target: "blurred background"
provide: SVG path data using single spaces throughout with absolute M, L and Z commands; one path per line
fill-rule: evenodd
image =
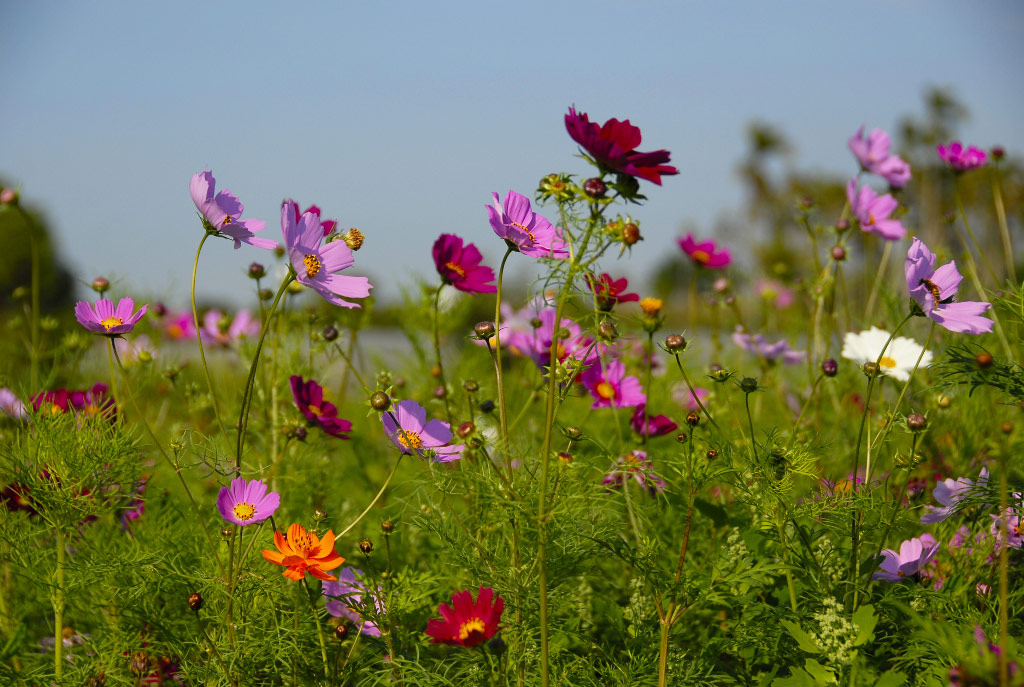
M 455 232 L 476 243 L 494 268 L 504 249 L 489 227 L 483 205 L 512 188 L 531 197 L 541 176 L 558 171 L 590 176 L 562 120 L 570 104 L 599 121 L 628 118 L 643 131 L 642 150 L 667 148 L 681 172 L 659 187 L 643 182 L 649 202 L 633 211 L 645 238 L 625 259 L 602 266 L 615 276 L 628 275 L 633 289 L 665 296 L 687 283 L 675 239 L 688 231 L 727 242 L 743 265 L 760 267 L 789 283 L 803 278 L 793 244 L 806 248 L 805 232 L 794 222 L 794 203 L 807 194 L 819 204 L 821 222 L 835 221 L 846 181 L 858 171 L 845 141 L 860 126 L 887 129 L 919 179 L 938 166 L 933 145 L 955 137 L 986 149 L 1005 146 L 1004 188 L 1011 226 L 1020 234 L 1018 155 L 1023 149 L 1024 4 L 1008 0 L 984 2 L 896 0 L 852 3 L 790 2 L 782 3 L 607 1 L 580 3 L 317 3 L 205 2 L 143 3 L 112 0 L 101 3 L 0 3 L 0 60 L 5 66 L 0 98 L 0 184 L 19 189 L 23 203 L 50 237 L 44 248 L 44 302 L 54 305 L 92 296 L 87 284 L 100 275 L 115 283 L 114 294 L 186 304 L 191 264 L 202 232 L 187 186 L 193 173 L 208 169 L 246 205 L 246 217 L 266 220 L 265 236 L 279 238 L 279 203 L 289 196 L 368 236 L 351 273 L 369 275 L 381 303 L 394 302 L 415 275 L 435 282 L 430 249 L 438 233 Z M 214 241 L 202 254 L 198 291 L 201 304 L 235 306 L 255 302 L 245 268 L 253 261 L 272 262 L 264 251 Z M 13 213 L 5 213 L 0 256 L 0 300 L 28 281 L 27 252 Z M 912 184 L 906 191 L 918 209 L 903 220 L 916 233 L 938 230 L 953 198 Z M 535 266 L 518 259 L 511 276 L 526 288 Z

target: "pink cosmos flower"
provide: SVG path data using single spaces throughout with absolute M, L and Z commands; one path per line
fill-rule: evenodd
M 268 492 L 268 487 L 264 482 L 256 480 L 249 481 L 240 477 L 232 480 L 229 487 L 221 488 L 217 501 L 217 506 L 220 513 L 225 520 L 239 526 L 243 526 L 261 522 L 271 517 L 280 505 L 280 495 L 275 492 Z
M 862 169 L 868 172 L 884 177 L 889 182 L 890 186 L 898 188 L 904 186 L 910 177 L 910 165 L 897 156 L 890 154 L 891 142 L 889 135 L 885 131 L 878 129 L 873 129 L 864 139 L 864 129 L 862 125 L 848 141 L 848 146 L 857 159 Z
M 300 376 L 294 375 L 289 378 L 294 400 L 299 410 L 311 425 L 316 424 L 329 436 L 344 439 L 349 439 L 348 433 L 353 429 L 350 421 L 338 417 L 337 407 L 324 399 L 323 388 L 312 379 L 306 381 Z
M 738 325 L 732 336 L 734 343 L 745 350 L 758 354 L 768 361 L 773 362 L 781 359 L 785 364 L 795 364 L 803 361 L 806 355 L 804 351 L 791 350 L 787 342 L 783 339 L 771 344 L 760 334 L 753 335 L 744 332 Z
M 947 330 L 960 333 L 979 334 L 991 332 L 994 325 L 993 321 L 981 315 L 991 307 L 989 302 L 953 301 L 962 278 L 953 261 L 935 269 L 936 257 L 924 243 L 915 237 L 905 260 L 905 274 L 910 296 L 914 299 L 925 315 Z
M 876 166 L 874 173 L 884 178 L 889 184 L 890 188 L 900 188 L 904 187 L 911 177 L 911 169 L 910 164 L 899 157 L 895 155 L 891 155 Z
M 196 331 L 192 313 L 189 311 L 176 311 L 167 314 L 163 326 L 164 331 L 171 340 L 190 340 L 196 338 Z
M 761 279 L 756 282 L 755 289 L 759 296 L 767 303 L 779 309 L 783 309 L 788 307 L 794 303 L 795 299 L 793 291 L 781 283 L 775 280 L 767 280 Z
M 731 264 L 731 256 L 728 248 L 720 248 L 711 240 L 703 241 L 699 243 L 695 241 L 692 234 L 687 234 L 684 238 L 676 240 L 679 246 L 696 265 L 712 269 L 721 269 Z
M 143 305 L 138 312 L 134 312 L 134 302 L 129 296 L 120 300 L 115 308 L 112 302 L 102 298 L 93 305 L 86 301 L 77 302 L 75 310 L 76 318 L 83 327 L 95 333 L 111 336 L 115 336 L 132 331 L 134 327 L 146 312 L 148 306 Z
M 381 631 L 375 623 L 364 619 L 363 615 L 367 606 L 366 597 L 372 599 L 377 616 L 381 616 L 386 612 L 379 592 L 370 592 L 363 578 L 363 571 L 352 567 L 344 567 L 337 574 L 337 580 L 322 582 L 322 593 L 325 598 L 325 608 L 330 615 L 346 619 L 357 625 L 361 633 L 368 636 L 381 637 Z
M 687 385 L 684 382 L 673 386 L 672 397 L 677 403 L 691 411 L 698 411 L 700 407 L 697 400 L 706 405 L 711 393 L 708 389 L 695 386 L 692 393 Z
M 332 241 L 325 244 L 319 214 L 307 211 L 296 221 L 294 210 L 294 201 L 286 200 L 282 206 L 281 223 L 285 246 L 292 266 L 299 282 L 311 288 L 333 305 L 350 308 L 361 308 L 359 304 L 344 300 L 342 296 L 349 298 L 366 298 L 372 287 L 366 277 L 344 276 L 336 273 L 353 265 L 355 261 L 351 250 L 344 241 Z
M 594 399 L 591 408 L 613 407 L 617 408 L 632 407 L 646 403 L 646 397 L 638 379 L 632 376 L 625 376 L 625 365 L 619 360 L 610 360 L 603 366 L 600 361 L 585 370 L 581 376 L 581 381 Z
M 319 219 L 321 215 L 321 211 L 319 207 L 315 205 L 311 205 L 304 211 L 300 212 L 300 207 L 298 203 L 293 200 L 285 201 L 291 205 L 295 221 L 297 224 L 301 218 L 302 214 L 311 213 L 315 215 Z M 337 227 L 337 221 L 333 220 L 320 220 L 320 226 L 325 237 L 333 233 Z
M 921 517 L 921 524 L 932 524 L 946 520 L 952 513 L 960 502 L 966 498 L 975 486 L 982 488 L 987 485 L 989 475 L 986 467 L 982 469 L 977 482 L 963 477 L 956 479 L 946 479 L 938 483 L 932 493 L 936 501 L 940 502 L 941 508 L 928 505 L 923 506 L 928 512 Z
M 889 217 L 898 206 L 898 202 L 890 194 L 879 195 L 866 185 L 862 186 L 858 192 L 856 179 L 851 179 L 846 189 L 851 211 L 858 221 L 862 231 L 876 234 L 887 240 L 893 241 L 901 239 L 905 236 L 906 230 L 898 220 Z
M 618 489 L 622 487 L 625 479 L 633 479 L 646 491 L 652 496 L 665 491 L 666 483 L 653 470 L 653 464 L 647 453 L 641 450 L 633 450 L 630 454 L 618 459 L 604 477 L 601 483 L 609 489 Z
M 486 207 L 492 228 L 499 237 L 504 239 L 509 246 L 527 256 L 542 258 L 567 258 L 569 254 L 567 248 L 567 244 L 559 231 L 544 217 L 532 211 L 529 198 L 510 190 L 506 196 L 503 206 L 497 193 L 492 192 L 493 205 Z
M 949 167 L 958 172 L 969 171 L 985 165 L 987 160 L 986 152 L 974 146 L 966 148 L 958 140 L 945 145 L 939 144 L 936 149 L 939 156 Z
M 237 197 L 225 189 L 215 194 L 216 181 L 210 171 L 194 174 L 190 183 L 190 192 L 193 200 L 202 217 L 203 223 L 207 230 L 233 240 L 235 249 L 239 248 L 243 242 L 256 247 L 272 250 L 278 246 L 276 241 L 255 237 L 256 232 L 262 231 L 265 227 L 265 222 L 253 219 L 240 220 L 244 207 Z
M 614 281 L 608 273 L 603 273 L 597 277 L 587 273 L 586 282 L 591 291 L 595 293 L 598 308 L 603 311 L 608 312 L 618 303 L 639 301 L 639 295 L 635 293 L 625 293 L 628 286 L 628 280 L 624 277 Z
M 16 395 L 12 390 L 5 387 L 0 389 L 0 414 L 16 420 L 25 420 L 28 416 L 25 404 Z
M 509 330 L 504 333 L 503 345 L 507 344 L 515 353 L 531 358 L 540 369 L 551 365 L 550 355 L 552 341 L 557 330 L 554 325 L 556 311 L 555 307 L 545 307 L 534 317 L 528 319 L 525 327 L 514 326 L 511 319 Z M 594 361 L 598 353 L 591 339 L 583 335 L 580 326 L 569 318 L 562 318 L 560 325 L 557 329 L 565 335 L 558 339 L 556 350 L 557 359 L 561 362 L 571 358 L 587 363 Z
M 650 438 L 662 436 L 670 433 L 678 429 L 678 425 L 667 416 L 660 414 L 653 416 L 647 414 L 646 409 L 646 404 L 642 405 L 638 405 L 630 421 L 630 425 L 634 432 L 641 436 L 647 435 Z
M 642 140 L 641 131 L 627 120 L 621 121 L 614 118 L 607 120 L 603 126 L 590 122 L 587 113 L 578 113 L 571 106 L 565 118 L 566 129 L 571 138 L 589 154 L 603 171 L 624 174 L 642 178 L 661 186 L 661 175 L 678 175 L 678 168 L 664 164 L 670 161 L 670 154 L 666 149 L 645 153 L 635 150 Z
M 1004 525 L 1006 530 L 1005 545 L 1010 547 L 1020 549 L 1024 544 L 1024 503 L 1021 492 L 1014 492 L 1012 496 L 1016 506 L 1010 506 L 998 514 L 990 515 L 992 522 L 990 526 L 990 534 L 995 538 L 995 547 L 997 551 L 1004 546 Z
M 216 309 L 211 309 L 204 315 L 202 334 L 204 340 L 216 345 L 227 347 L 247 337 L 258 337 L 260 330 L 260 322 L 244 309 L 237 312 L 234 318 L 230 318 Z
M 382 419 L 385 432 L 399 450 L 407 454 L 416 454 L 423 458 L 437 462 L 450 462 L 461 458 L 464 445 L 450 445 L 453 435 L 448 424 L 436 419 L 426 420 L 426 409 L 410 399 L 396 403 L 391 411 L 383 414 Z
M 492 293 L 496 291 L 495 276 L 492 268 L 481 264 L 483 258 L 476 246 L 471 243 L 465 245 L 462 238 L 453 234 L 442 234 L 434 243 L 432 252 L 436 268 L 444 283 L 449 284 L 461 291 L 472 293 Z
M 899 552 L 891 549 L 884 550 L 881 554 L 883 559 L 880 565 L 881 570 L 874 573 L 874 579 L 878 579 L 895 582 L 917 575 L 932 559 L 941 547 L 930 534 L 925 534 L 918 538 L 912 538 L 901 543 Z

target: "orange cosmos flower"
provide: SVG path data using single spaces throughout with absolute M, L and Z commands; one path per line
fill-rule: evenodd
M 307 571 L 319 580 L 332 581 L 338 579 L 325 572 L 341 566 L 345 560 L 334 549 L 335 536 L 330 529 L 321 540 L 313 532 L 308 532 L 300 525 L 296 523 L 288 527 L 287 538 L 275 530 L 274 541 L 278 551 L 265 550 L 261 553 L 267 561 L 287 568 L 283 575 L 294 580 L 303 580 Z

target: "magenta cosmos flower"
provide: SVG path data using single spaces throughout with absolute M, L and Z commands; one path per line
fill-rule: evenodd
M 634 450 L 629 454 L 617 460 L 602 480 L 602 484 L 609 489 L 615 489 L 622 488 L 625 479 L 633 479 L 652 496 L 665 491 L 667 485 L 662 478 L 655 474 L 652 462 L 647 453 L 641 450 Z
M 667 416 L 660 414 L 653 416 L 647 414 L 646 409 L 646 404 L 642 405 L 638 405 L 630 420 L 630 424 L 633 431 L 642 436 L 646 435 L 650 438 L 662 436 L 670 433 L 678 429 L 678 425 Z
M 974 146 L 964 147 L 960 141 L 954 141 L 948 144 L 937 146 L 936 151 L 944 163 L 954 170 L 960 172 L 968 171 L 982 166 L 986 163 L 987 155 L 984 151 Z
M 436 268 L 444 283 L 449 284 L 461 291 L 472 293 L 492 293 L 496 291 L 494 272 L 491 268 L 481 264 L 483 257 L 473 243 L 465 244 L 462 238 L 453 234 L 442 234 L 434 243 L 432 252 Z
M 324 400 L 322 387 L 312 379 L 306 381 L 300 376 L 292 375 L 290 379 L 290 385 L 296 405 L 305 418 L 312 424 L 318 425 L 328 436 L 336 437 L 342 439 L 349 439 L 348 433 L 352 431 L 352 423 L 337 416 L 337 408 L 331 403 Z
M 236 525 L 243 526 L 261 522 L 269 518 L 276 511 L 280 504 L 280 495 L 275 492 L 268 492 L 267 484 L 257 480 L 249 481 L 240 477 L 231 481 L 230 486 L 221 488 L 217 501 L 218 510 L 224 519 Z
M 581 376 L 581 381 L 594 399 L 592 408 L 614 407 L 618 408 L 639 406 L 646 403 L 646 398 L 638 378 L 631 376 L 625 376 L 625 365 L 621 361 L 612 360 L 603 366 L 600 362 L 587 368 Z
M 872 130 L 865 139 L 864 134 L 864 128 L 862 125 L 848 141 L 848 146 L 857 159 L 862 169 L 870 173 L 882 176 L 893 187 L 899 188 L 905 185 L 911 176 L 909 164 L 897 156 L 890 154 L 891 142 L 889 135 L 885 131 L 878 129 Z
M 685 383 L 680 383 L 673 387 L 672 394 L 673 399 L 680 405 L 692 411 L 698 411 L 700 408 L 700 404 L 706 404 L 711 394 L 710 390 L 699 387 L 695 387 L 692 392 Z
M 260 322 L 244 309 L 237 312 L 233 319 L 216 309 L 211 309 L 204 317 L 201 335 L 212 344 L 227 347 L 247 337 L 258 337 L 260 330 Z
M 265 222 L 253 219 L 240 220 L 244 207 L 237 197 L 226 189 L 216 192 L 216 182 L 210 170 L 193 175 L 190 184 L 190 192 L 193 200 L 202 217 L 204 227 L 209 231 L 233 240 L 236 250 L 244 243 L 260 248 L 272 250 L 278 246 L 277 241 L 256 237 L 255 234 L 265 228 Z
M 902 542 L 898 552 L 891 549 L 882 550 L 881 554 L 883 559 L 880 565 L 880 570 L 874 573 L 874 579 L 898 582 L 906 578 L 916 576 L 929 563 L 939 550 L 940 546 L 931 535 L 925 534 L 918 538 L 913 538 Z
M 691 233 L 676 241 L 679 246 L 696 265 L 713 269 L 721 269 L 731 264 L 731 256 L 729 250 L 725 248 L 720 248 L 711 240 L 699 242 L 695 241 Z
M 590 121 L 586 113 L 578 113 L 571 107 L 565 117 L 565 125 L 568 133 L 593 159 L 602 171 L 624 174 L 645 179 L 661 186 L 661 176 L 678 174 L 678 168 L 664 164 L 670 162 L 670 154 L 666 149 L 646 153 L 635 150 L 642 140 L 641 131 L 627 120 L 621 121 L 614 118 L 607 120 L 602 126 Z
M 148 306 L 144 305 L 134 313 L 134 302 L 129 296 L 120 300 L 115 308 L 112 302 L 102 298 L 93 305 L 86 301 L 77 302 L 75 310 L 76 318 L 83 327 L 95 333 L 111 336 L 116 336 L 132 331 L 134 327 L 146 312 Z
M 598 309 L 606 312 L 611 310 L 617 303 L 634 302 L 640 301 L 639 295 L 635 293 L 627 293 L 628 280 L 624 277 L 614 281 L 608 273 L 603 273 L 597 277 L 587 273 L 586 282 L 591 291 L 595 294 Z
M 899 221 L 889 217 L 898 206 L 898 202 L 889 194 L 879 195 L 866 185 L 862 186 L 858 192 L 856 179 L 851 179 L 846 189 L 851 211 L 858 221 L 862 231 L 876 234 L 887 240 L 893 241 L 902 239 L 907 231 Z
M 342 241 L 332 241 L 324 244 L 324 236 L 319 214 L 307 211 L 296 220 L 293 201 L 288 200 L 282 205 L 281 224 L 286 250 L 298 281 L 314 290 L 330 303 L 346 308 L 360 308 L 359 304 L 344 300 L 343 296 L 349 298 L 366 298 L 372 287 L 366 277 L 343 276 L 335 273 L 354 265 L 353 251 Z
M 415 454 L 435 462 L 449 462 L 460 459 L 465 445 L 450 445 L 453 435 L 448 424 L 436 419 L 426 420 L 426 410 L 413 400 L 404 400 L 394 405 L 392 411 L 382 415 L 382 422 L 387 435 L 399 450 L 406 454 Z
M 923 242 L 914 237 L 905 262 L 905 275 L 910 294 L 925 315 L 947 330 L 960 333 L 979 334 L 991 332 L 995 323 L 981 315 L 991 307 L 989 302 L 953 301 L 962 278 L 953 261 L 935 269 L 936 257 Z
M 367 604 L 364 599 L 368 597 L 373 601 L 377 617 L 385 614 L 385 608 L 379 595 L 380 587 L 377 593 L 369 591 L 363 579 L 363 571 L 352 567 L 344 567 L 337 573 L 337 580 L 322 582 L 322 593 L 325 598 L 325 609 L 332 616 L 344 618 L 357 625 L 361 633 L 368 636 L 381 637 L 381 631 L 375 623 L 367 620 L 363 617 Z
M 469 590 L 460 590 L 451 596 L 452 605 L 441 603 L 438 609 L 441 619 L 429 619 L 426 631 L 435 644 L 440 643 L 468 647 L 475 646 L 491 638 L 499 629 L 499 622 L 504 609 L 504 599 L 499 596 L 495 597 L 494 589 L 480 586 L 476 601 Z
M 557 229 L 544 217 L 532 211 L 529 198 L 510 190 L 506 196 L 503 206 L 496 192 L 492 192 L 493 206 L 486 206 L 491 226 L 497 235 L 505 240 L 509 247 L 531 257 L 548 258 L 565 258 L 569 255 L 566 243 Z

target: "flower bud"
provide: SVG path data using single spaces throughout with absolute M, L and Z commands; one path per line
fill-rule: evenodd
M 706 454 L 707 460 L 713 460 L 718 457 L 719 453 L 716 449 L 708 449 Z
M 484 401 L 480 404 L 479 409 L 484 413 L 491 413 L 495 408 L 495 404 L 493 400 L 488 399 Z
M 506 642 L 500 637 L 494 637 L 488 642 L 487 646 L 494 654 L 499 655 L 503 654 L 506 649 Z
M 563 431 L 567 438 L 571 441 L 580 441 L 583 437 L 583 433 L 581 429 L 575 426 L 571 425 L 565 427 Z
M 481 339 L 488 340 L 495 335 L 495 326 L 493 322 L 488 321 L 484 321 L 476 324 L 474 328 L 474 334 Z
M 944 394 L 939 394 L 936 398 L 936 404 L 939 408 L 944 409 L 949 408 L 951 404 L 951 399 L 948 395 Z
M 16 205 L 19 199 L 19 193 L 14 189 L 5 187 L 5 188 L 0 189 L 0 204 L 7 205 Z
M 297 440 L 301 441 L 305 441 L 308 435 L 307 428 L 300 426 L 294 427 L 294 436 Z
M 676 440 L 680 443 L 684 443 L 688 440 L 688 436 L 685 432 L 681 432 L 676 435 Z
M 313 516 L 315 521 L 320 522 L 324 520 L 327 516 L 326 511 L 322 507 L 318 506 L 314 511 Z
M 700 415 L 694 411 L 690 411 L 686 417 L 686 422 L 688 426 L 694 427 L 698 425 L 700 420 Z
M 248 274 L 249 278 L 257 280 L 263 278 L 266 274 L 265 267 L 260 263 L 256 262 L 252 262 L 248 269 Z
M 335 629 L 335 638 L 339 641 L 343 641 L 348 637 L 349 631 L 348 627 L 346 623 L 342 622 L 337 625 Z
M 373 543 L 368 539 L 362 539 L 359 543 L 359 548 L 362 553 L 367 555 L 372 552 L 373 548 Z
M 232 537 L 233 531 L 231 528 L 225 528 L 221 529 L 220 533 L 223 539 L 229 539 Z
M 686 340 L 683 336 L 676 334 L 666 336 L 665 347 L 670 351 L 679 351 L 685 348 L 686 344 Z
M 849 221 L 845 219 L 840 219 L 835 223 L 834 227 L 837 232 L 841 233 L 849 229 L 850 225 Z
M 339 333 L 336 327 L 332 326 L 328 326 L 323 329 L 321 333 L 322 337 L 325 341 L 331 342 L 335 341 L 338 337 Z
M 907 416 L 907 425 L 910 430 L 914 432 L 919 432 L 925 429 L 927 425 L 927 420 L 924 415 L 917 413 L 912 413 Z
M 731 287 L 731 283 L 727 278 L 723 277 L 718 277 L 713 283 L 713 288 L 715 292 L 721 294 L 725 294 L 729 291 Z
M 878 365 L 874 362 L 869 361 L 864 363 L 862 369 L 865 375 L 870 378 L 878 373 Z
M 105 278 L 101 277 L 97 277 L 92 281 L 91 286 L 93 290 L 101 295 L 108 291 L 110 286 L 109 281 Z
M 475 430 L 475 426 L 473 422 L 466 421 L 460 424 L 457 429 L 456 433 L 459 437 L 464 439 L 472 434 Z
M 277 245 L 273 250 L 274 255 L 278 258 L 284 257 L 285 253 L 285 248 L 281 245 Z
M 162 302 L 158 302 L 154 304 L 152 311 L 156 317 L 161 318 L 167 315 L 167 308 Z
M 619 335 L 614 323 L 608 320 L 603 320 L 598 327 L 598 334 L 604 339 L 608 341 L 614 341 Z
M 364 242 L 364 234 L 354 227 L 343 235 L 343 239 L 346 244 L 352 251 L 356 251 L 360 249 Z
M 370 404 L 373 409 L 383 412 L 389 409 L 391 405 L 391 401 L 388 395 L 382 391 L 375 391 L 370 398 Z
M 1001 432 L 1005 434 L 1010 434 L 1013 430 L 1013 425 L 1009 422 L 1003 422 L 1000 426 Z
M 274 298 L 274 294 L 273 290 L 266 288 L 260 290 L 258 295 L 261 300 L 265 301 L 269 301 Z
M 433 396 L 438 399 L 443 399 L 447 395 L 447 391 L 445 385 L 437 385 L 433 391 Z
M 201 594 L 197 592 L 192 592 L 188 597 L 187 602 L 189 607 L 192 611 L 197 612 L 202 608 L 204 602 Z
M 384 534 L 389 534 L 393 532 L 395 527 L 394 523 L 390 520 L 384 520 L 381 524 L 381 529 Z
M 828 377 L 835 377 L 838 370 L 838 364 L 836 360 L 832 358 L 828 358 L 822 362 L 821 369 L 823 374 Z
M 639 228 L 635 223 L 626 223 L 622 229 L 622 241 L 624 245 L 629 246 L 633 245 L 642 239 Z
M 831 255 L 834 261 L 841 261 L 845 260 L 846 256 L 846 252 L 844 247 L 839 245 L 835 245 L 831 250 Z
M 442 368 L 438 365 L 433 365 L 430 370 L 430 375 L 435 378 L 439 378 L 442 374 Z
M 1005 156 L 1005 150 L 1002 146 L 996 145 L 991 148 L 990 153 L 993 160 L 997 162 L 1002 160 Z M 0 202 L 2 202 L 2 196 L 0 196 Z
M 540 328 L 543 324 L 539 317 L 532 317 L 529 322 L 531 328 L 536 329 Z
M 468 393 L 474 393 L 478 391 L 479 387 L 478 383 L 474 380 L 470 379 L 465 381 L 463 385 L 464 390 Z
M 748 394 L 758 391 L 758 380 L 755 378 L 746 377 L 741 380 L 740 385 L 741 390 Z
M 593 198 L 603 198 L 607 191 L 607 184 L 602 179 L 594 177 L 586 180 L 583 185 L 583 189 L 585 194 Z
M 985 369 L 991 366 L 994 360 L 992 355 L 987 352 L 982 351 L 976 355 L 976 362 L 979 368 Z
M 567 452 L 558 452 L 557 456 L 560 463 L 566 465 L 571 464 L 573 460 L 573 456 Z

